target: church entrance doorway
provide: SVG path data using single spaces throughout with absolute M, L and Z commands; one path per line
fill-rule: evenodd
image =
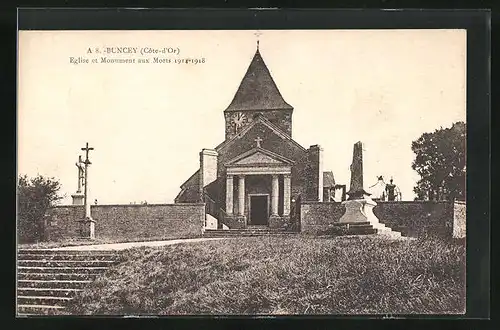
M 268 225 L 269 211 L 269 194 L 263 194 L 261 195 L 250 195 L 249 198 L 249 225 Z

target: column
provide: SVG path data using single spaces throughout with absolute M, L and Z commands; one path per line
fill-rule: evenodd
M 88 181 L 88 170 L 89 166 L 86 166 L 85 171 L 85 179 L 84 194 L 85 214 L 85 219 L 92 219 L 91 214 L 91 204 L 89 196 Z
M 272 215 L 278 215 L 279 188 L 279 186 L 278 175 L 272 175 L 272 197 L 271 195 L 272 200 L 271 204 L 272 208 Z
M 238 207 L 239 207 L 238 212 L 239 215 L 242 216 L 244 215 L 245 203 L 245 177 L 244 175 L 240 175 L 238 178 L 238 202 L 239 200 Z
M 232 215 L 233 211 L 233 175 L 227 175 L 226 178 L 226 212 L 228 215 Z
M 284 199 L 283 216 L 288 216 L 290 213 L 290 208 L 291 188 L 291 178 L 290 174 L 285 174 L 284 177 L 284 189 L 283 191 L 284 195 Z

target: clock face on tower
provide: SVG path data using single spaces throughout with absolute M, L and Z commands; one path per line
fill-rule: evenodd
M 239 131 L 243 126 L 243 125 L 247 123 L 247 118 L 245 114 L 241 112 L 236 112 L 238 113 L 233 114 L 232 118 L 232 122 L 234 125 L 235 129 L 235 133 Z

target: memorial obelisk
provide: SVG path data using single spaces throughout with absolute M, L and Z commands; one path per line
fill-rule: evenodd
M 354 144 L 353 153 L 353 160 L 350 168 L 351 172 L 350 188 L 347 194 L 349 196 L 347 200 L 341 203 L 346 206 L 346 211 L 339 221 L 341 223 L 348 223 L 371 222 L 378 223 L 378 219 L 373 213 L 373 209 L 377 204 L 370 198 L 370 194 L 364 190 L 363 183 L 363 145 L 361 141 Z

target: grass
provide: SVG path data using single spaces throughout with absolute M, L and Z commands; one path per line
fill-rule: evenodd
M 465 247 L 463 243 L 430 239 L 403 241 L 388 240 L 374 236 L 359 237 L 316 238 L 298 237 L 250 237 L 176 245 L 159 248 L 136 248 L 125 252 L 125 262 L 111 269 L 70 302 L 68 312 L 80 315 L 172 315 L 205 314 L 245 315 L 266 314 L 428 314 L 465 313 Z

